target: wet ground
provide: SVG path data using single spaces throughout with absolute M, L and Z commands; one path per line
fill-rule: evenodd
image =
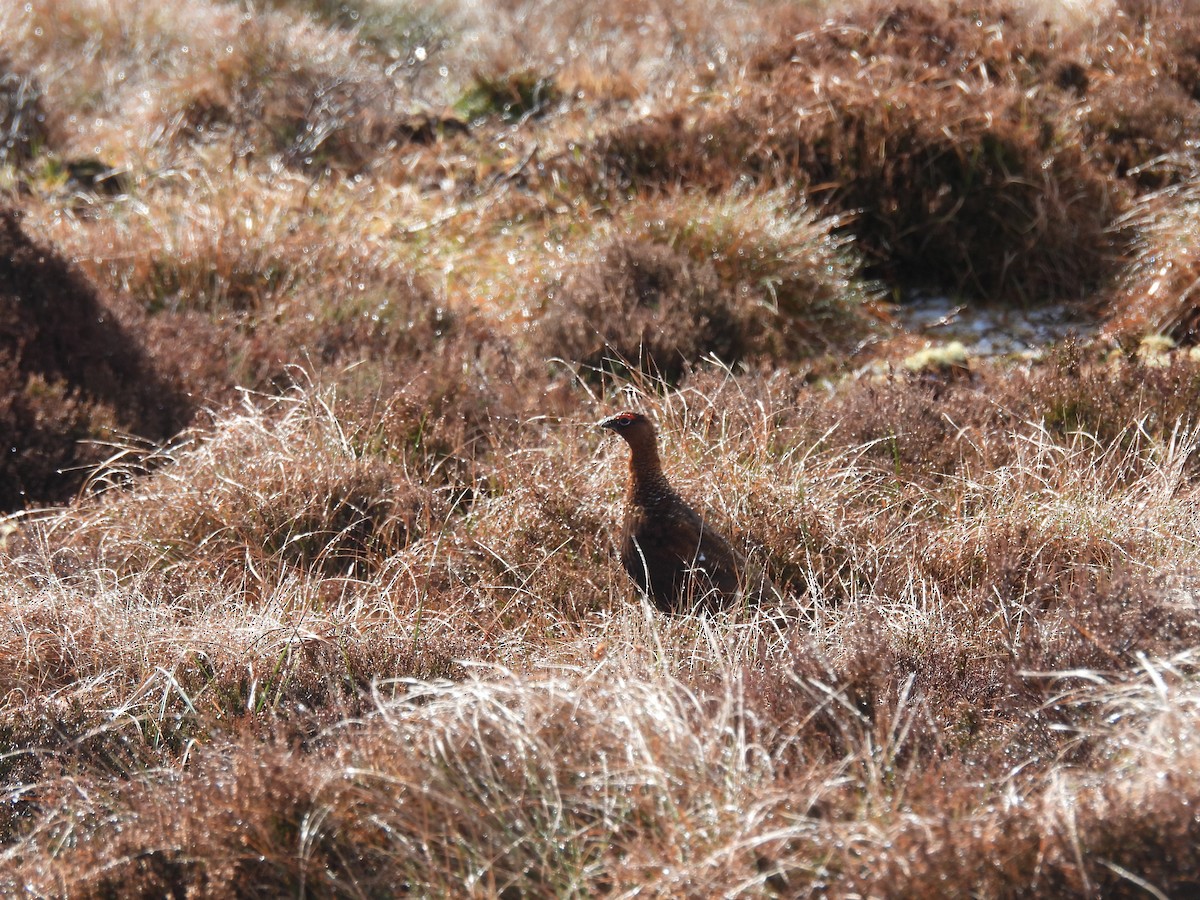
M 936 344 L 959 341 L 969 356 L 1037 355 L 1046 348 L 1070 336 L 1087 336 L 1095 329 L 1095 321 L 1085 317 L 1075 308 L 1064 304 L 1047 304 L 1024 309 L 1008 306 L 968 304 L 941 296 L 914 295 L 895 307 L 893 313 L 897 323 L 910 332 L 921 335 Z

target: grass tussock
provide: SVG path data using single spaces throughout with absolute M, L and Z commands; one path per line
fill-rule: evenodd
M 1137 235 L 1134 252 L 1123 278 L 1109 302 L 1110 315 L 1105 330 L 1111 338 L 1128 345 L 1148 336 L 1162 336 L 1189 347 L 1196 343 L 1200 325 L 1197 315 L 1196 287 L 1200 276 L 1200 241 L 1196 230 L 1200 227 L 1200 204 L 1194 182 L 1185 186 L 1149 195 L 1129 219 Z
M 672 382 L 706 356 L 734 365 L 745 359 L 804 357 L 848 349 L 871 332 L 870 287 L 861 275 L 861 263 L 846 240 L 834 234 L 840 221 L 816 217 L 789 190 L 779 189 L 762 196 L 731 197 L 719 202 L 705 195 L 667 195 L 650 204 L 635 204 L 607 229 L 597 229 L 602 244 L 570 268 L 549 287 L 534 341 L 544 354 L 599 372 L 607 365 L 631 365 Z
M 675 0 L 653 4 L 275 1 L 257 8 L 201 1 L 170 12 L 128 0 L 0 4 L 0 680 L 0 893 L 222 897 L 317 896 L 1186 896 L 1196 891 L 1196 693 L 1200 365 L 1194 353 L 1197 48 L 1192 4 L 1119 2 L 1086 8 L 1024 2 L 797 5 L 756 0 Z M 781 589 L 770 605 L 667 617 L 638 595 L 616 557 L 628 451 L 592 424 L 621 407 L 653 417 L 670 483 Z M 1081 324 L 1071 339 L 989 358 L 987 324 L 1057 311 Z M 926 321 L 915 287 L 955 296 L 942 321 Z
M 1050 297 L 1081 297 L 1114 267 L 1107 229 L 1127 192 L 1118 180 L 1107 178 L 1081 149 L 1072 112 L 1078 102 L 1037 60 L 1063 60 L 1053 32 L 1008 7 L 993 6 L 986 17 L 953 7 L 945 15 L 931 6 L 912 4 L 893 9 L 862 3 L 846 21 L 789 21 L 780 44 L 758 55 L 751 76 L 727 101 L 697 110 L 675 109 L 603 135 L 593 151 L 599 176 L 623 190 L 682 176 L 723 191 L 744 174 L 757 180 L 800 179 L 837 210 L 855 216 L 849 227 L 870 259 L 890 281 L 992 297 L 1035 301 Z
M 367 420 L 349 422 L 335 412 L 336 396 L 300 392 L 260 408 L 248 403 L 243 414 L 220 423 L 208 432 L 197 430 L 159 459 L 131 457 L 97 474 L 90 486 L 95 494 L 90 516 L 71 543 L 77 552 L 97 553 L 96 561 L 118 572 L 170 571 L 179 565 L 194 566 L 197 556 L 212 556 L 220 573 L 229 559 L 257 560 L 255 575 L 268 584 L 284 569 L 319 570 L 333 577 L 365 577 L 414 540 L 437 531 L 454 503 L 469 496 L 469 473 L 461 466 L 437 422 L 427 419 L 428 408 L 421 404 L 419 422 L 406 417 L 417 412 L 402 397 Z M 133 491 L 115 489 L 149 469 Z M 251 472 L 246 467 L 260 462 L 263 468 Z
M 42 90 L 37 80 L 26 73 L 16 69 L 6 57 L 0 57 L 0 163 L 12 165 L 26 162 L 48 143 L 50 128 L 41 101 Z

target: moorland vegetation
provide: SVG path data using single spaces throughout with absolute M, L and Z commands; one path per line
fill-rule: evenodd
M 317 0 L 154 4 L 131 0 L 33 0 L 0 4 L 0 735 L 0 894 L 15 896 L 865 897 L 1190 896 L 1200 889 L 1200 35 L 1200 6 L 1190 0 L 906 2 Z M 635 591 L 616 554 L 626 456 L 593 423 L 627 406 L 656 420 L 668 475 L 780 589 L 777 605 L 666 616 Z M 998 357 L 906 324 L 905 307 L 930 294 L 993 312 L 1061 307 L 1080 324 L 1071 337 Z

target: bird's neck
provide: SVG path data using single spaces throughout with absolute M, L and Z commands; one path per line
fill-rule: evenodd
M 654 507 L 675 496 L 662 470 L 655 443 L 641 442 L 631 445 L 630 466 L 630 479 L 628 493 L 628 498 L 631 503 L 644 507 Z

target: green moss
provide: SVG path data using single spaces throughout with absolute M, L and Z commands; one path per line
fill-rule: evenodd
M 468 120 L 473 120 L 496 117 L 506 122 L 513 122 L 541 113 L 561 98 L 561 93 L 552 78 L 545 77 L 531 71 L 520 71 L 496 77 L 479 75 L 454 105 L 455 111 Z

